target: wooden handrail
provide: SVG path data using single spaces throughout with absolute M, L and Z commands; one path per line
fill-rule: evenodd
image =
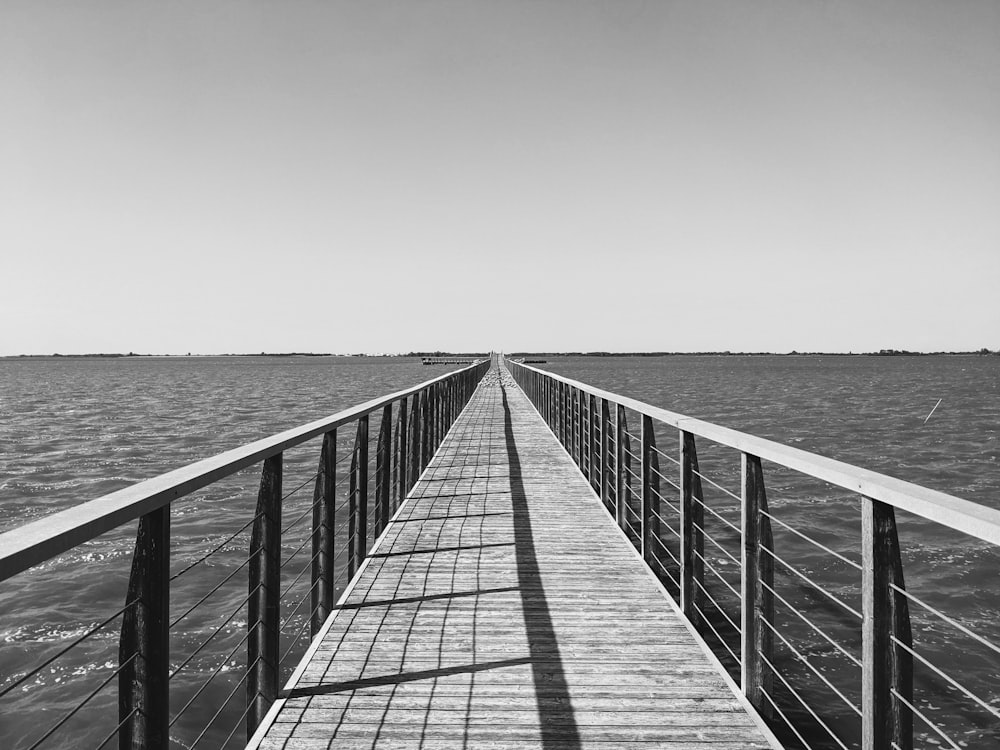
M 354 407 L 193 463 L 21 526 L 0 535 L 0 582 L 110 530 L 140 517 L 225 477 L 384 407 L 478 366 L 478 362 L 406 389 L 374 399 Z
M 939 491 L 763 438 L 657 407 L 631 398 L 612 393 L 554 373 L 508 360 L 508 365 L 530 371 L 632 410 L 689 433 L 758 457 L 914 514 L 993 544 L 1000 545 L 1000 511 Z

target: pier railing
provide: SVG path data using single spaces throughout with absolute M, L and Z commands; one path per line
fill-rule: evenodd
M 993 747 L 1000 739 L 1000 693 L 997 688 L 1000 627 L 995 595 L 973 627 L 906 589 L 896 511 L 930 520 L 940 535 L 954 535 L 956 544 L 982 544 L 995 575 L 996 546 L 1000 544 L 1000 511 L 881 474 L 653 406 L 507 359 L 507 367 L 632 543 L 755 709 L 771 723 L 788 747 L 882 750 L 921 747 Z M 854 515 L 854 528 L 845 533 L 826 521 L 803 528 L 801 509 L 806 496 L 837 507 L 823 519 Z M 969 684 L 942 643 L 955 642 L 962 658 L 992 662 L 989 678 Z M 919 624 L 922 637 L 915 640 L 913 628 Z
M 173 743 L 186 748 L 242 746 L 241 725 L 248 739 L 278 694 L 282 662 L 307 633 L 315 636 L 335 604 L 335 595 L 354 576 L 370 548 L 425 467 L 489 366 L 488 360 L 167 473 L 31 523 L 0 535 L 0 583 L 103 535 L 138 522 L 130 572 L 122 606 L 69 642 L 47 650 L 35 663 L 0 673 L 0 715 L 14 716 L 20 693 L 33 690 L 62 661 L 83 649 L 109 668 L 91 693 L 70 705 L 49 724 L 29 727 L 4 746 L 27 750 L 50 746 L 89 749 L 72 723 L 84 708 L 117 689 L 117 719 L 105 728 L 106 738 L 92 746 L 99 750 L 116 741 L 120 749 L 164 749 Z M 245 469 L 261 467 L 255 512 L 233 533 L 172 567 L 171 510 L 184 507 L 187 497 Z M 319 449 L 318 468 L 290 489 L 283 482 L 284 456 L 289 450 L 308 442 Z M 211 623 L 188 644 L 186 654 L 171 654 L 172 635 L 197 616 Z M 176 581 L 199 571 L 208 579 L 191 602 L 177 602 L 170 592 Z M 222 576 L 219 560 L 244 543 L 241 562 Z M 245 594 L 221 598 L 227 586 L 245 581 Z M 240 652 L 245 653 L 245 667 L 239 680 L 231 672 L 239 672 Z M 312 485 L 311 501 L 295 496 Z M 221 612 L 219 601 L 239 604 Z M 178 675 L 188 680 L 183 689 L 177 689 Z

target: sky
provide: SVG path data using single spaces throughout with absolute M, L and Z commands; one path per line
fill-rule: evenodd
M 890 348 L 926 351 L 1000 348 L 1000 7 L 996 0 L 688 0 L 410 0 L 300 1 L 0 0 L 0 355 L 132 351 L 145 353 L 482 351 L 866 351 Z

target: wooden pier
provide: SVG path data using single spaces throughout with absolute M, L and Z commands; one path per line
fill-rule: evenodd
M 27 688 L 56 663 L 68 672 L 99 657 L 111 672 L 46 726 L 19 726 L 12 744 L 0 722 L 0 746 L 24 750 L 82 746 L 75 735 L 85 728 L 107 736 L 94 750 L 167 750 L 172 747 L 268 750 L 467 747 L 564 749 L 654 746 L 690 750 L 785 747 L 812 750 L 911 750 L 944 740 L 950 748 L 995 746 L 955 742 L 975 714 L 984 730 L 1000 736 L 1000 713 L 983 683 L 965 685 L 966 674 L 913 636 L 910 613 L 966 639 L 964 647 L 991 664 L 1000 663 L 999 609 L 982 623 L 964 623 L 906 589 L 896 511 L 993 548 L 1000 547 L 1000 510 L 644 403 L 522 363 L 493 356 L 431 380 L 212 456 L 0 534 L 0 584 L 110 531 L 135 524 L 135 545 L 121 608 L 54 652 L 38 649 L 32 664 L 0 676 L 0 707 L 13 723 Z M 189 512 L 188 497 L 249 467 L 259 467 L 260 482 L 254 514 L 172 565 L 171 514 Z M 857 538 L 837 541 L 788 514 L 781 492 L 799 486 L 833 499 L 842 515 L 859 520 Z M 314 474 L 285 476 L 286 453 L 307 450 L 319 463 Z M 0 643 L 0 667 L 24 662 L 21 642 Z M 241 589 L 237 609 L 214 611 L 229 584 Z M 917 668 L 931 670 L 947 690 L 914 679 Z M 95 703 L 116 691 L 117 716 Z M 833 574 L 825 579 L 813 561 L 818 550 Z M 245 617 L 245 634 L 233 644 L 236 617 Z M 831 670 L 831 655 L 847 663 L 847 672 Z M 191 575 L 183 593 L 170 582 Z M 283 689 L 278 675 L 295 667 Z M 195 669 L 199 653 L 213 665 Z M 192 617 L 205 624 L 185 632 Z
M 780 747 L 683 618 L 513 379 L 495 370 L 489 373 L 380 539 L 248 747 L 270 750 L 378 747 L 576 748 L 581 747 L 761 748 Z

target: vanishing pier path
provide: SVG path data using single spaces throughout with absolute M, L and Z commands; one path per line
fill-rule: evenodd
M 770 736 L 744 708 L 659 585 L 510 375 L 494 369 L 487 375 L 365 563 L 357 578 L 296 671 L 291 688 L 276 702 L 250 744 L 268 750 L 371 747 L 573 747 L 766 748 L 774 746 Z

